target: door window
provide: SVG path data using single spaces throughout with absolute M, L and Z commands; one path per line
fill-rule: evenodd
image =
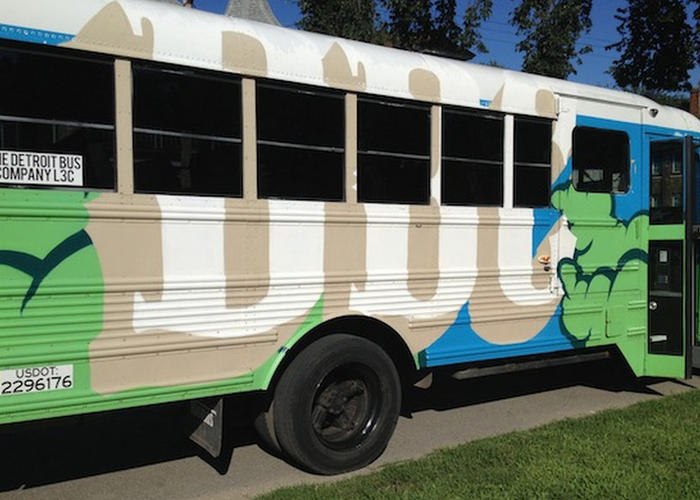
M 650 143 L 651 178 L 650 183 L 650 223 L 655 224 L 683 224 L 683 142 L 674 140 L 672 141 L 659 141 Z

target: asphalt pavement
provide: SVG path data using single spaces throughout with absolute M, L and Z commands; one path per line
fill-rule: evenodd
M 249 421 L 239 418 L 229 426 L 227 452 L 222 460 L 212 462 L 204 460 L 197 447 L 190 442 L 183 431 L 183 405 L 168 405 L 103 414 L 59 419 L 42 423 L 0 427 L 0 500 L 122 499 L 243 499 L 287 485 L 335 480 L 349 475 L 328 478 L 306 474 L 259 447 Z M 690 380 L 636 379 L 613 360 L 604 361 L 460 381 L 445 377 L 438 378 L 429 389 L 414 389 L 407 400 L 395 433 L 384 455 L 369 467 L 353 474 L 366 473 L 388 463 L 422 456 L 436 449 L 520 429 L 526 429 L 568 417 L 576 417 L 700 387 L 700 375 Z

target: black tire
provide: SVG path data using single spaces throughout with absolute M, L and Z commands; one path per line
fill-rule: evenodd
M 338 334 L 325 337 L 313 343 L 295 358 L 280 378 L 274 394 L 274 428 L 280 447 L 296 464 L 311 472 L 327 475 L 359 469 L 373 462 L 385 449 L 396 425 L 401 403 L 401 388 L 398 375 L 392 360 L 379 346 L 365 339 L 345 334 Z
M 274 400 L 270 405 L 268 409 L 258 414 L 254 421 L 254 427 L 260 439 L 263 448 L 272 453 L 279 456 L 282 452 L 275 433 L 274 424 Z

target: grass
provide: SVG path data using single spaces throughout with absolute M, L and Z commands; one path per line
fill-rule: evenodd
M 511 433 L 437 451 L 421 459 L 388 465 L 373 473 L 323 485 L 308 485 L 282 489 L 257 498 L 268 500 L 289 499 L 382 499 L 541 498 L 584 498 L 671 499 L 700 497 L 700 390 L 637 404 L 621 410 L 609 410 L 587 417 L 556 422 L 532 430 Z

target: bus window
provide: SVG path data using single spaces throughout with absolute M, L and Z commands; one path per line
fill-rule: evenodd
M 135 191 L 145 193 L 183 194 L 242 197 L 241 100 L 241 87 L 239 78 L 228 76 L 214 76 L 210 73 L 147 63 L 133 63 L 134 177 Z
M 344 116 L 344 93 L 299 86 L 257 82 L 256 95 L 258 170 L 258 198 L 331 201 L 344 201 L 345 182 L 344 155 L 345 137 Z
M 624 132 L 620 131 L 579 126 L 574 129 L 572 158 L 573 172 L 573 185 L 576 190 L 582 192 L 589 192 L 618 194 L 627 192 L 629 185 L 629 169 L 630 164 L 629 141 L 628 135 Z
M 514 122 L 514 207 L 541 207 L 548 206 L 550 201 L 551 175 L 551 156 L 552 124 L 550 120 L 535 119 L 520 117 L 515 117 Z
M 358 202 L 412 204 L 430 204 L 430 106 L 385 99 L 363 97 L 358 100 Z
M 442 114 L 443 143 L 442 162 L 442 204 L 464 206 L 503 206 L 503 200 L 504 119 L 501 115 L 460 111 L 454 109 L 444 108 Z
M 31 187 L 54 187 L 113 190 L 115 185 L 114 104 L 114 73 L 112 60 L 103 57 L 78 55 L 69 57 L 62 52 L 43 47 L 29 50 L 9 44 L 0 47 L 0 151 L 0 185 Z

